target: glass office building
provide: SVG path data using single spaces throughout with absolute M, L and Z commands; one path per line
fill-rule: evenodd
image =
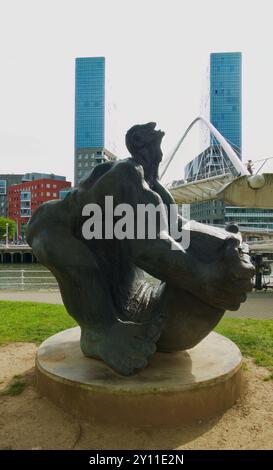
M 96 164 L 109 160 L 116 159 L 109 149 L 105 149 L 105 57 L 85 57 L 76 59 L 75 90 L 75 186 L 77 186 L 81 180 L 85 178 Z
M 85 58 L 76 58 L 76 78 L 75 101 L 75 145 L 76 149 L 87 148 L 100 148 L 104 146 L 104 122 L 105 100 L 105 57 L 89 57 Z
M 241 134 L 241 80 L 242 58 L 240 52 L 232 52 L 230 53 L 214 53 L 210 54 L 210 121 L 218 130 L 232 145 L 236 150 L 239 157 L 241 158 L 241 147 L 242 143 Z M 216 143 L 214 137 L 212 137 L 212 143 Z
M 208 79 L 209 85 L 209 100 L 204 100 L 210 104 L 209 115 L 212 123 L 232 146 L 240 159 L 242 152 L 242 108 L 241 104 L 242 90 L 241 78 L 242 72 L 242 56 L 240 52 L 232 52 L 230 53 L 211 53 Z M 228 223 L 237 223 L 242 230 L 260 229 L 261 232 L 273 229 L 273 211 L 261 209 L 245 208 L 230 206 L 226 206 L 223 201 L 215 200 L 205 202 L 191 204 L 191 218 L 203 223 L 224 225 Z M 213 136 L 210 137 L 210 147 L 206 149 L 186 166 L 185 171 L 185 180 L 201 179 L 209 176 L 213 176 L 213 172 L 220 174 L 230 170 L 227 160 L 223 166 L 219 155 L 217 157 L 217 142 Z

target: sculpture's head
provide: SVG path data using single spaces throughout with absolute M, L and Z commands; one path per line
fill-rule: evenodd
M 163 137 L 165 134 L 160 130 L 155 130 L 156 123 L 151 122 L 143 125 L 136 125 L 129 129 L 126 135 L 126 145 L 134 160 L 139 164 L 143 166 L 145 179 L 151 187 L 158 176 L 158 168 L 162 158 L 161 142 Z

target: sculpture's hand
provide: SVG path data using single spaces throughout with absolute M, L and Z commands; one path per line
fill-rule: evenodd
M 223 257 L 219 260 L 211 264 L 204 265 L 202 271 L 202 278 L 203 278 L 200 295 L 204 301 L 213 306 L 227 310 L 237 310 L 242 302 L 246 301 L 246 294 L 252 290 L 252 286 L 251 279 L 255 273 L 255 269 L 250 260 L 249 254 L 239 247 L 239 240 L 233 237 L 226 238 L 224 249 Z

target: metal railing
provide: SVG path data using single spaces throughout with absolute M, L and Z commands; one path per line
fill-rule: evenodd
M 46 290 L 51 289 L 58 290 L 58 286 L 57 282 L 55 278 L 49 271 L 41 270 L 30 270 L 26 269 L 14 270 L 0 270 L 0 290 L 4 289 L 17 290 L 22 290 L 20 291 L 36 289 L 42 289 Z M 43 273 L 45 275 L 40 275 Z
M 273 240 L 269 240 L 265 239 L 266 240 L 249 240 L 248 243 L 247 241 L 248 245 L 262 245 L 266 244 L 267 245 L 272 245 L 273 247 Z

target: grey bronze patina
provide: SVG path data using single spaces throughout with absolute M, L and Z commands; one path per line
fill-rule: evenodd
M 39 261 L 50 269 L 57 279 L 66 309 L 81 327 L 81 347 L 84 355 L 102 359 L 117 372 L 123 375 L 130 375 L 137 369 L 144 368 L 156 350 L 167 352 L 192 348 L 206 336 L 220 320 L 226 309 L 236 310 L 246 298 L 246 294 L 251 288 L 251 279 L 254 269 L 247 254 L 242 252 L 238 234 L 193 222 L 188 225 L 191 236 L 190 248 L 186 250 L 179 244 L 179 250 L 171 250 L 172 245 L 178 243 L 167 234 L 165 239 L 160 238 L 158 230 L 156 239 L 135 240 L 85 240 L 82 235 L 82 208 L 91 201 L 103 207 L 106 195 L 113 195 L 115 204 L 128 203 L 135 208 L 139 204 L 163 204 L 167 207 L 174 202 L 171 195 L 158 181 L 158 167 L 162 157 L 161 142 L 164 132 L 156 131 L 154 122 L 144 125 L 135 126 L 126 134 L 126 145 L 132 157 L 124 160 L 103 163 L 95 167 L 87 178 L 63 200 L 43 204 L 34 214 L 28 226 L 28 241 Z M 143 270 L 162 281 L 158 287 L 152 287 L 144 280 Z M 177 224 L 181 226 L 182 220 L 178 215 Z

